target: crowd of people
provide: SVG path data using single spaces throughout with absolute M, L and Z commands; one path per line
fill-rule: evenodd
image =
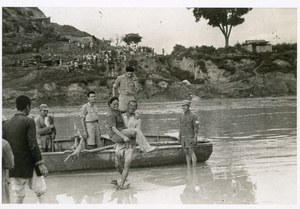
M 45 104 L 40 104 L 40 114 L 34 119 L 28 117 L 31 107 L 31 101 L 29 97 L 21 95 L 16 100 L 17 113 L 11 119 L 7 120 L 3 117 L 2 142 L 2 203 L 10 203 L 9 186 L 9 182 L 11 182 L 11 188 L 15 195 L 16 199 L 16 203 L 23 203 L 25 196 L 25 188 L 26 184 L 33 190 L 38 198 L 40 203 L 47 203 L 45 178 L 48 174 L 47 168 L 43 163 L 41 152 L 51 152 L 55 151 L 53 144 L 56 134 L 56 129 L 52 119 L 48 115 L 49 107 Z M 112 89 L 113 95 L 108 101 L 109 110 L 106 115 L 106 126 L 109 130 L 109 134 L 110 140 L 116 144 L 115 149 L 115 165 L 117 170 L 121 175 L 120 180 L 113 180 L 111 183 L 115 185 L 120 189 L 129 189 L 129 184 L 125 185 L 129 172 L 131 163 L 133 159 L 137 143 L 144 154 L 157 150 L 157 146 L 151 146 L 147 141 L 141 130 L 141 121 L 139 116 L 136 112 L 138 104 L 134 96 L 138 90 L 138 79 L 134 73 L 134 68 L 129 66 L 125 68 L 125 73 L 117 78 Z M 185 100 L 182 104 L 183 113 L 179 117 L 179 140 L 186 155 L 187 167 L 195 167 L 197 160 L 194 150 L 197 145 L 197 135 L 199 127 L 198 117 L 189 110 L 191 101 Z M 101 128 L 99 124 L 98 108 L 95 103 L 96 95 L 95 91 L 91 91 L 86 94 L 88 102 L 82 106 L 80 115 L 82 127 L 84 131 L 85 145 L 85 149 L 94 149 L 105 145 L 101 138 Z M 116 97 L 117 90 L 120 95 Z

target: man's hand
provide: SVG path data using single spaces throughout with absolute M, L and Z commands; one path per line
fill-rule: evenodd
M 48 173 L 48 171 L 47 167 L 43 164 L 39 164 L 38 166 L 40 171 L 43 176 L 47 177 Z
M 193 143 L 196 144 L 198 143 L 198 140 L 196 135 L 193 140 Z
M 53 124 L 50 125 L 51 128 L 55 128 L 55 125 Z

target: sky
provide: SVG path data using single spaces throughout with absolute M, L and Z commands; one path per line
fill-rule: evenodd
M 213 46 L 217 48 L 225 46 L 225 39 L 219 28 L 214 28 L 206 24 L 208 20 L 202 19 L 196 24 L 192 11 L 184 7 L 135 7 L 137 8 L 129 7 L 71 7 L 39 7 L 47 17 L 51 16 L 51 21 L 63 25 L 71 25 L 80 30 L 85 31 L 101 39 L 114 39 L 129 33 L 138 33 L 142 38 L 142 42 L 138 45 L 147 46 L 154 48 L 156 53 L 162 53 L 163 48 L 167 54 L 172 52 L 174 45 L 179 44 L 187 47 L 199 45 Z M 230 36 L 229 43 L 232 46 L 238 43 L 243 44 L 245 40 L 264 39 L 272 44 L 283 43 L 297 43 L 297 8 L 252 8 L 254 9 L 244 16 L 246 22 L 233 28 Z
M 229 0 L 223 0 L 221 5 L 219 0 L 201 0 L 201 4 L 195 0 L 174 0 L 170 1 L 148 0 L 139 1 L 133 0 L 110 0 L 112 1 L 90 0 L 81 1 L 75 0 L 53 0 L 49 1 L 27 0 L 20 1 L 16 0 L 1 0 L 0 5 L 5 6 L 25 6 L 38 7 L 47 17 L 51 17 L 51 22 L 57 23 L 61 25 L 71 25 L 100 39 L 104 38 L 108 40 L 123 36 L 129 33 L 138 33 L 142 38 L 140 45 L 154 48 L 156 53 L 161 54 L 163 49 L 168 54 L 172 52 L 174 46 L 178 44 L 188 47 L 200 46 L 205 45 L 217 48 L 225 46 L 225 38 L 219 29 L 207 25 L 207 20 L 202 19 L 196 24 L 192 11 L 187 9 L 187 7 L 251 7 L 254 9 L 244 16 L 245 20 L 244 24 L 233 27 L 228 44 L 232 46 L 238 43 L 242 44 L 247 40 L 264 39 L 272 44 L 283 43 L 297 43 L 297 16 L 298 0 L 270 0 L 266 1 L 256 0 L 245 0 L 241 1 Z

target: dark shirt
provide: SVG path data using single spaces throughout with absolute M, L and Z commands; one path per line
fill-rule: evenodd
M 112 130 L 112 127 L 115 127 L 120 131 L 126 128 L 123 120 L 121 111 L 119 110 L 114 110 L 110 108 L 110 109 L 106 115 L 107 123 L 107 124 L 110 129 L 110 131 L 109 136 L 111 137 L 115 134 Z
M 35 123 L 33 119 L 28 117 L 22 113 L 17 113 L 9 120 L 5 121 L 3 128 L 3 138 L 8 141 L 12 149 L 14 156 L 15 167 L 9 172 L 9 176 L 12 177 L 28 178 L 32 178 L 33 174 L 33 170 L 36 163 L 42 160 L 40 149 L 39 149 L 36 137 L 36 127 Z

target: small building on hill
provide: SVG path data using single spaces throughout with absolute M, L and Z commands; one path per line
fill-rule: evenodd
M 258 52 L 256 53 L 265 52 L 272 52 L 272 46 L 273 45 L 269 44 L 269 41 L 261 40 L 246 40 L 244 44 L 243 43 L 243 48 L 248 51 L 253 52 Z

